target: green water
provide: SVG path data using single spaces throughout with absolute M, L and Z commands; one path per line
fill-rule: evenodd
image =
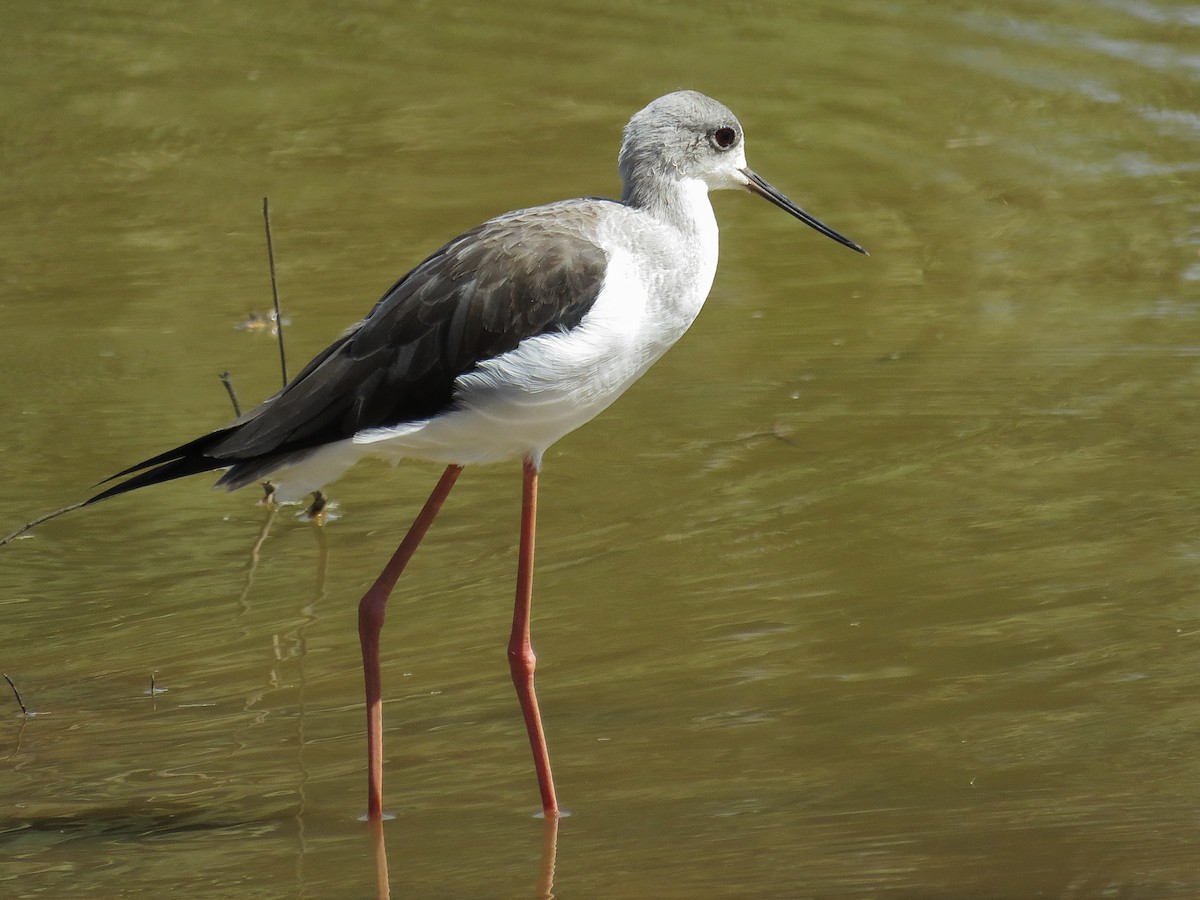
M 259 204 L 269 195 L 290 359 L 295 369 L 363 313 L 391 282 L 446 239 L 503 210 L 575 195 L 615 195 L 618 132 L 632 112 L 665 91 L 693 87 L 727 102 L 747 128 L 749 164 L 806 208 L 872 251 L 864 260 L 750 196 L 717 195 L 723 259 L 709 304 L 688 337 L 608 413 L 550 450 L 543 475 L 534 631 L 542 706 L 564 806 L 551 889 L 559 897 L 1191 898 L 1199 894 L 1200 536 L 1195 400 L 1200 383 L 1200 7 L 1188 2 L 599 4 L 9 3 L 0 12 L 0 309 L 1 531 L 80 498 L 111 472 L 228 420 L 231 407 L 216 375 L 229 370 L 244 403 L 274 391 L 280 374 L 271 335 L 236 327 L 271 303 Z M 0 689 L 0 897 L 361 897 L 379 895 L 382 857 L 393 897 L 528 897 L 546 893 L 549 870 L 533 772 L 505 664 L 520 484 L 518 465 L 468 470 L 393 600 L 384 637 L 387 823 L 381 856 L 365 826 L 364 732 L 354 606 L 432 485 L 436 467 L 362 464 L 329 490 L 340 517 L 318 530 L 284 509 L 269 518 L 252 493 L 212 494 L 203 478 L 151 489 L 57 520 L 0 550 L 0 661 L 35 718 Z

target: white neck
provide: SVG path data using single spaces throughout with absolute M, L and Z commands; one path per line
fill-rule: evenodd
M 656 179 L 634 180 L 625 184 L 621 200 L 625 205 L 643 211 L 659 221 L 697 240 L 704 249 L 715 254 L 717 238 L 717 225 L 705 182 L 697 178 L 681 179 Z

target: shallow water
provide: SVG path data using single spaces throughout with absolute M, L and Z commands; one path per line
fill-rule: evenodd
M 0 532 L 85 495 L 99 478 L 230 417 L 218 372 L 229 371 L 245 403 L 272 392 L 280 374 L 271 335 L 235 327 L 271 303 L 259 204 L 269 194 L 291 365 L 298 368 L 437 244 L 499 211 L 567 196 L 616 193 L 615 150 L 628 114 L 664 91 L 693 86 L 728 103 L 747 127 L 750 164 L 802 205 L 872 251 L 861 259 L 750 196 L 716 196 L 723 257 L 710 303 L 687 338 L 610 411 L 551 450 L 544 470 L 534 631 L 542 705 L 564 805 L 551 890 L 562 897 L 1196 897 L 1200 623 L 1195 398 L 1200 381 L 1199 6 L 1164 2 L 995 4 L 560 4 L 536 13 L 502 4 L 292 6 L 286 15 L 233 3 L 7 4 L 0 213 L 1 438 Z M 0 663 L 36 717 L 0 698 L 0 896 L 375 897 L 381 857 L 365 825 L 361 688 L 353 607 L 436 478 L 436 467 L 364 464 L 330 489 L 339 516 L 322 529 L 187 480 L 65 516 L 0 550 Z M 393 600 L 385 636 L 387 873 L 393 897 L 544 896 L 550 875 L 531 764 L 504 662 L 516 536 L 518 466 L 469 469 Z

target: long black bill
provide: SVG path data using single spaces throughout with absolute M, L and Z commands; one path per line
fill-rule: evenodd
M 799 207 L 748 167 L 741 170 L 748 180 L 748 190 L 766 199 L 819 232 L 845 246 L 865 255 L 870 254 L 860 245 L 826 225 Z

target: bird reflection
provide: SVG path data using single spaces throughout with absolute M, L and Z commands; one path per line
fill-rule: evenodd
M 534 897 L 538 900 L 554 900 L 553 888 L 555 875 L 558 834 L 560 818 L 556 816 L 546 816 L 543 821 L 542 848 Z M 391 893 L 384 827 L 384 820 L 372 817 L 367 819 L 373 855 L 378 900 L 391 900 Z
M 377 893 L 378 900 L 388 900 L 391 896 L 386 849 L 384 837 L 384 824 L 382 820 L 373 818 L 368 821 L 371 836 L 376 877 Z
M 556 860 L 558 833 L 560 818 L 556 816 L 548 816 L 544 818 L 543 845 L 540 868 L 540 873 L 535 897 L 539 900 L 553 900 L 553 888 Z

